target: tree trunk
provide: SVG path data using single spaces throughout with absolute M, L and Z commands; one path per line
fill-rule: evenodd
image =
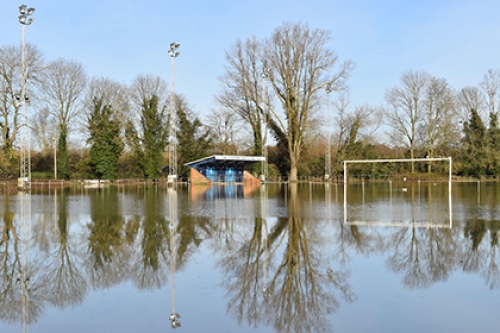
M 410 156 L 412 160 L 411 163 L 411 173 L 414 174 L 414 160 L 413 162 L 414 156 L 414 151 L 412 147 L 410 150 Z
M 297 180 L 298 166 L 297 166 L 300 154 L 300 152 L 291 150 L 292 147 L 290 147 L 290 153 L 289 151 L 290 161 L 290 166 L 289 181 L 293 182 L 297 182 Z
M 296 163 L 292 162 L 290 168 L 289 181 L 292 182 L 297 182 L 297 168 Z

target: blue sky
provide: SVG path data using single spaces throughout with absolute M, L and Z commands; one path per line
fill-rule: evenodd
M 163 0 L 89 0 L 79 1 L 29 0 L 24 4 L 36 8 L 34 24 L 27 28 L 27 41 L 36 44 L 49 60 L 60 57 L 81 62 L 90 76 L 105 76 L 128 85 L 139 74 L 154 74 L 162 76 L 170 83 L 170 59 L 167 54 L 170 42 L 181 43 L 181 55 L 175 61 L 176 92 L 185 95 L 196 111 L 204 115 L 215 106 L 213 98 L 220 88 L 218 79 L 223 73 L 224 53 L 238 38 L 245 39 L 254 35 L 260 38 L 269 36 L 274 29 L 285 21 L 307 23 L 310 27 L 332 31 L 329 47 L 335 50 L 341 60 L 352 60 L 357 65 L 348 82 L 353 105 L 371 104 L 375 106 L 383 104 L 385 90 L 397 84 L 402 73 L 408 70 L 425 70 L 434 76 L 446 78 L 453 87 L 459 89 L 467 85 L 476 85 L 489 68 L 499 69 L 500 51 L 500 1 L 486 0 L 418 0 L 351 0 L 286 0 L 167 1 Z M 19 3 L 9 0 L 0 0 L 0 45 L 21 43 L 21 27 L 17 20 Z

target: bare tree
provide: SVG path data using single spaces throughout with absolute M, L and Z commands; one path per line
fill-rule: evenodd
M 241 132 L 244 132 L 244 124 L 241 118 L 231 110 L 226 108 L 215 110 L 207 116 L 207 127 L 209 127 L 212 134 L 214 135 L 213 139 L 213 143 L 218 152 L 224 154 L 237 154 L 241 149 L 243 137 Z
M 486 94 L 488 102 L 489 112 L 496 114 L 497 112 L 496 103 L 496 98 L 500 89 L 500 70 L 489 69 L 487 73 L 483 76 L 483 80 L 479 84 Z
M 217 102 L 224 108 L 231 110 L 238 115 L 250 126 L 253 134 L 253 149 L 254 155 L 261 155 L 263 145 L 262 128 L 262 110 L 263 106 L 262 89 L 262 83 L 263 67 L 261 58 L 262 44 L 255 37 L 251 37 L 244 42 L 238 40 L 225 55 L 227 63 L 225 67 L 226 74 L 219 79 L 222 84 L 222 91 L 216 98 Z
M 53 127 L 56 122 L 53 116 L 48 108 L 45 107 L 38 110 L 33 119 L 33 123 L 32 128 L 37 146 L 43 153 L 47 153 L 53 145 L 52 142 L 56 139 L 57 133 L 57 128 Z
M 422 122 L 419 126 L 419 133 L 421 137 L 421 143 L 425 148 L 428 157 L 434 157 L 436 150 L 457 142 L 460 136 L 460 131 L 457 120 L 454 96 L 452 89 L 445 79 L 431 78 L 428 83 L 425 100 L 425 110 L 422 118 Z M 428 165 L 428 172 L 432 171 L 430 162 Z
M 83 120 L 87 121 L 88 116 L 95 106 L 94 102 L 96 99 L 101 101 L 102 105 L 106 105 L 110 106 L 116 119 L 119 119 L 122 124 L 124 124 L 129 120 L 135 118 L 131 111 L 131 101 L 130 88 L 123 84 L 105 77 L 94 77 L 89 81 L 87 92 L 85 99 L 85 111 L 84 113 L 87 117 Z M 82 129 L 88 130 L 88 122 L 86 122 Z
M 289 178 L 292 182 L 297 180 L 298 164 L 309 125 L 314 124 L 313 115 L 320 105 L 319 101 L 323 94 L 323 89 L 329 84 L 334 91 L 345 90 L 345 82 L 354 65 L 348 61 L 341 64 L 335 53 L 326 47 L 331 33 L 323 30 L 311 30 L 307 25 L 286 23 L 276 29 L 270 38 L 261 42 L 254 37 L 245 42 L 237 41 L 231 50 L 226 53 L 227 66 L 225 75 L 221 80 L 224 86 L 222 92 L 217 99 L 222 106 L 232 109 L 250 124 L 254 134 L 255 152 L 260 154 L 262 146 L 262 135 L 263 115 L 269 111 L 266 123 L 280 146 L 286 149 L 290 161 Z M 267 94 L 265 82 L 269 82 L 269 87 L 275 94 Z M 276 100 L 279 108 L 272 107 Z M 263 82 L 263 75 L 269 79 Z
M 335 112 L 333 118 L 336 128 L 334 132 L 334 143 L 338 149 L 342 143 L 346 138 L 348 125 L 347 124 L 347 119 L 348 109 L 351 103 L 351 101 L 346 94 L 340 94 L 338 98 L 333 101 L 332 106 Z
M 162 77 L 153 75 L 151 74 L 147 75 L 141 74 L 136 77 L 133 81 L 132 86 L 131 97 L 132 107 L 135 109 L 141 109 L 145 100 L 151 100 L 153 96 L 156 96 L 160 109 L 167 107 L 168 98 L 167 83 Z
M 70 174 L 69 165 L 68 142 L 70 132 L 75 129 L 76 125 L 83 123 L 77 119 L 84 116 L 82 110 L 84 107 L 83 99 L 86 86 L 87 78 L 84 68 L 81 64 L 73 61 L 68 61 L 60 58 L 48 64 L 43 90 L 44 106 L 50 110 L 51 114 L 55 117 L 58 130 L 58 151 L 59 158 L 58 169 L 58 173 L 62 179 L 69 179 Z
M 168 104 L 169 98 L 168 87 L 166 81 L 162 77 L 149 74 L 148 75 L 140 74 L 132 82 L 130 94 L 130 103 L 131 111 L 130 118 L 127 118 L 127 122 L 129 119 L 135 127 L 139 129 L 141 127 L 139 123 L 140 115 L 146 101 L 152 100 L 154 95 L 157 100 L 159 110 L 168 109 L 169 105 Z
M 466 122 L 470 118 L 470 114 L 471 110 L 476 110 L 483 120 L 486 121 L 485 111 L 485 103 L 484 98 L 480 91 L 478 87 L 468 86 L 461 89 L 456 98 L 457 100 L 457 111 L 461 121 Z
M 402 75 L 399 86 L 394 87 L 386 92 L 385 98 L 390 107 L 385 114 L 388 121 L 388 125 L 393 128 L 390 135 L 394 142 L 399 142 L 409 149 L 411 159 L 415 158 L 415 153 L 417 137 L 417 132 L 419 123 L 423 117 L 425 105 L 424 99 L 425 99 L 426 88 L 430 78 L 428 73 L 421 71 L 419 72 L 409 71 Z M 412 174 L 414 171 L 414 164 L 412 161 Z
M 87 94 L 85 101 L 85 109 L 88 110 L 93 107 L 93 102 L 94 98 L 100 99 L 104 105 L 110 105 L 117 116 L 124 120 L 129 119 L 130 117 L 130 89 L 125 85 L 105 77 L 93 77 L 88 85 Z
M 350 158 L 358 158 L 357 154 L 356 147 L 362 148 L 362 144 L 368 143 L 373 140 L 373 134 L 379 129 L 382 124 L 382 109 L 377 107 L 372 107 L 368 105 L 362 105 L 350 110 L 350 101 L 347 95 L 342 94 L 332 103 L 335 110 L 334 122 L 337 126 L 335 130 L 335 144 L 339 161 Z
M 25 121 L 21 116 L 21 106 L 18 102 L 22 88 L 21 49 L 17 46 L 5 46 L 0 48 L 0 135 L 1 133 L 0 144 L 4 152 L 12 158 L 14 142 L 15 142 L 20 128 Z M 36 93 L 38 85 L 41 80 L 40 77 L 43 73 L 43 69 L 44 63 L 42 53 L 34 46 L 29 43 L 26 47 L 26 66 L 25 70 L 26 84 L 26 95 L 32 102 L 36 100 Z
M 270 71 L 269 80 L 283 113 L 271 107 L 269 124 L 277 139 L 283 142 L 288 150 L 290 161 L 290 168 L 289 177 L 290 181 L 296 181 L 299 161 L 303 146 L 304 135 L 307 131 L 308 121 L 314 111 L 318 109 L 324 88 L 329 85 L 333 91 L 341 91 L 345 89 L 345 82 L 353 68 L 353 64 L 349 61 L 341 63 L 335 53 L 326 47 L 330 37 L 330 32 L 323 30 L 311 30 L 307 25 L 286 23 L 275 29 L 272 35 L 265 43 L 264 58 Z
M 60 132 L 64 132 L 66 136 L 73 128 L 73 121 L 82 114 L 81 112 L 84 107 L 83 103 L 83 99 L 87 81 L 87 77 L 83 66 L 79 63 L 72 61 L 68 61 L 60 58 L 48 64 L 43 92 L 45 103 L 57 120 L 57 124 Z

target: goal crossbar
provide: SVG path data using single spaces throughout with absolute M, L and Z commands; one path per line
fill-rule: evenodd
M 452 180 L 452 157 L 446 157 L 444 158 L 440 157 L 438 158 L 419 158 L 387 159 L 375 159 L 353 160 L 347 160 L 343 161 L 344 167 L 344 183 L 347 183 L 347 164 L 371 163 L 382 163 L 403 162 L 416 162 L 429 161 L 427 162 L 436 161 L 449 161 L 449 182 L 453 181 Z

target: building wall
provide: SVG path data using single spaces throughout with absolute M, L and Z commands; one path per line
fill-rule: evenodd
M 190 179 L 192 184 L 206 184 L 211 185 L 212 181 L 206 177 L 194 168 L 190 168 Z
M 249 173 L 242 168 L 238 168 L 220 165 L 217 167 L 209 167 L 202 165 L 190 168 L 191 176 L 191 183 L 203 183 L 208 184 L 212 182 L 229 183 L 251 183 L 260 184 L 260 180 Z
M 260 184 L 260 180 L 252 175 L 251 173 L 245 170 L 244 173 L 244 183 Z

